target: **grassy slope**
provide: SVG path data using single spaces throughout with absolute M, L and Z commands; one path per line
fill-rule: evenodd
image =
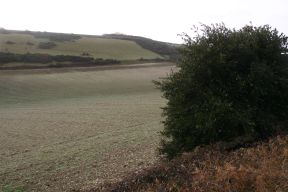
M 103 35 L 103 37 L 108 38 L 126 40 L 130 40 L 135 42 L 144 48 L 152 51 L 156 53 L 160 54 L 160 55 L 175 61 L 179 58 L 179 54 L 177 48 L 181 47 L 180 46 L 179 44 L 174 44 L 165 42 L 157 41 L 148 38 L 137 36 L 126 35 L 116 34 L 105 34 L 107 35 Z
M 170 162 L 163 162 L 154 167 L 125 179 L 119 183 L 112 185 L 107 184 L 106 187 L 88 190 L 89 192 L 104 191 L 113 191 L 122 192 L 127 191 L 142 192 L 146 191 L 151 192 L 155 191 L 192 192 L 229 192 L 233 191 L 242 192 L 270 192 L 274 191 L 283 192 L 288 192 L 288 136 L 271 138 L 270 140 L 253 147 L 240 149 L 233 152 L 224 152 L 212 146 L 208 147 L 197 148 L 193 152 L 185 154 L 181 157 L 177 158 Z
M 29 191 L 69 191 L 86 187 L 96 186 L 104 181 L 111 180 L 118 180 L 126 173 L 147 166 L 155 161 L 155 149 L 158 144 L 159 138 L 158 131 L 162 129 L 161 120 L 161 107 L 165 103 L 151 81 L 166 74 L 170 71 L 170 67 L 152 67 L 147 68 L 107 70 L 103 71 L 75 71 L 51 73 L 51 69 L 46 73 L 14 71 L 8 72 L 0 70 L 0 178 L 0 192 L 2 186 L 8 185 L 15 186 L 22 186 Z
M 56 42 L 57 46 L 53 48 L 49 49 L 40 49 L 37 47 L 39 42 L 48 41 L 48 39 L 40 38 L 36 38 L 29 34 L 12 34 L 0 34 L 0 52 L 25 53 L 29 52 L 32 53 L 45 53 L 53 55 L 73 55 L 80 56 L 84 52 L 88 52 L 92 56 L 96 58 L 110 59 L 125 60 L 136 60 L 141 58 L 148 59 L 163 58 L 159 54 L 143 48 L 139 45 L 133 41 L 126 40 L 112 39 L 103 38 L 90 36 L 86 36 L 74 42 Z M 16 44 L 6 44 L 7 41 L 11 41 Z M 27 42 L 33 43 L 35 45 L 28 45 Z

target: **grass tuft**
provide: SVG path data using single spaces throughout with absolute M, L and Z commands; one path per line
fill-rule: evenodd
M 7 185 L 3 187 L 2 191 L 5 192 L 25 192 L 25 190 L 22 186 L 18 186 L 14 187 L 16 186 Z

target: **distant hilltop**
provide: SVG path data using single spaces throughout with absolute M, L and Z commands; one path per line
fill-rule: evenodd
M 124 60 L 151 59 L 162 59 L 175 60 L 178 56 L 177 47 L 180 45 L 176 44 L 158 41 L 143 37 L 127 35 L 119 33 L 111 34 L 106 34 L 101 36 L 97 35 L 90 35 L 61 33 L 45 32 L 11 30 L 7 30 L 3 28 L 0 28 L 0 52 L 5 52 L 21 54 L 26 53 L 45 53 L 53 55 L 57 55 L 61 54 L 77 56 L 92 56 L 96 58 Z
M 116 33 L 117 34 L 94 35 L 72 34 L 64 33 L 42 32 L 31 31 L 7 30 L 1 27 L 0 32 L 0 69 L 6 69 L 56 67 L 71 67 L 75 66 L 80 67 L 108 64 L 157 62 L 176 61 L 178 57 L 178 53 L 177 48 L 181 45 L 158 41 L 147 38 Z

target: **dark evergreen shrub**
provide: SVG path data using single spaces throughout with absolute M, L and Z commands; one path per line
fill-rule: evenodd
M 160 82 L 155 82 L 162 92 L 168 103 L 163 112 L 165 117 L 164 124 L 163 138 L 160 152 L 170 158 L 181 152 L 190 150 L 199 145 L 214 143 L 220 141 L 234 142 L 261 139 L 272 135 L 279 131 L 287 131 L 287 126 L 284 122 L 288 119 L 288 77 L 287 46 L 287 37 L 268 25 L 257 27 L 249 25 L 244 27 L 239 30 L 229 29 L 223 24 L 217 24 L 212 26 L 202 25 L 202 30 L 198 30 L 196 38 L 192 38 L 187 35 L 183 36 L 185 43 L 181 51 L 182 57 L 178 63 L 179 71 L 174 72 Z

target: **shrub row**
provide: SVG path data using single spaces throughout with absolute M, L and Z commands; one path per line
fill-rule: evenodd
M 51 42 L 40 42 L 38 46 L 38 48 L 43 49 L 49 49 L 54 48 L 57 44 L 53 42 L 49 41 Z
M 32 35 L 36 38 L 46 38 L 50 40 L 51 41 L 61 42 L 70 41 L 74 41 L 82 38 L 81 37 L 80 35 L 70 34 L 57 33 L 41 32 L 26 32 L 29 33 Z
M 120 63 L 120 61 L 111 59 L 106 59 L 98 58 L 94 59 L 93 57 L 83 57 L 79 56 L 63 55 L 56 55 L 54 56 L 46 54 L 37 54 L 39 53 L 31 54 L 32 53 L 22 54 L 6 53 L 0 52 L 0 64 L 15 62 L 34 63 L 41 63 L 62 62 L 72 62 L 76 63 L 97 64 L 115 64 Z

